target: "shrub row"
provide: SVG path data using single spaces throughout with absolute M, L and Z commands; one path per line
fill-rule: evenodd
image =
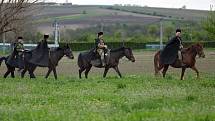
M 85 42 L 87 43 L 69 43 L 69 46 L 73 49 L 71 50 L 78 51 L 88 50 L 90 49 L 96 46 L 95 45 L 94 43 L 89 43 Z M 159 43 L 157 42 L 153 42 L 143 43 L 139 42 L 141 43 L 135 42 L 126 42 L 125 41 L 124 46 L 129 47 L 133 49 L 146 49 L 146 45 L 159 45 Z M 105 44 L 107 44 L 109 48 L 114 49 L 112 48 L 117 48 L 122 46 L 124 45 L 120 42 L 108 42 Z M 203 44 L 204 48 L 215 48 L 215 42 L 198 42 L 202 44 Z M 191 45 L 197 43 L 195 42 L 185 42 L 182 44 L 186 47 L 190 46 Z M 67 44 L 68 43 L 60 43 L 60 46 L 63 46 Z

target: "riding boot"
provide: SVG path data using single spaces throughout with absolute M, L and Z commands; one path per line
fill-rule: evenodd
M 178 58 L 181 64 L 181 67 L 185 67 L 187 65 L 183 63 L 183 57 L 180 49 L 178 52 Z
M 100 59 L 102 66 L 106 66 L 105 65 L 104 59 Z
M 102 52 L 101 57 L 102 66 L 105 66 L 105 54 L 103 53 Z

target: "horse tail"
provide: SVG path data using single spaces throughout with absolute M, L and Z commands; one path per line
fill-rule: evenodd
M 0 58 L 0 67 L 2 63 L 2 62 L 7 60 L 7 58 L 3 56 L 3 57 Z
M 83 60 L 81 52 L 78 57 L 78 66 L 81 68 L 83 65 Z
M 154 67 L 155 75 L 157 75 L 162 67 L 161 68 L 159 61 L 160 63 L 160 56 L 159 58 L 160 54 L 160 51 L 156 52 L 156 54 L 154 56 Z

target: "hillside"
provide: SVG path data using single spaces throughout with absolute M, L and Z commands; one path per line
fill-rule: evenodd
M 159 22 L 161 18 L 163 18 L 167 20 L 198 21 L 207 16 L 208 12 L 209 11 L 195 10 L 180 9 L 162 8 L 139 7 L 125 6 L 126 7 L 120 6 L 80 6 L 76 5 L 68 6 L 58 5 L 55 5 L 51 6 L 39 6 L 39 10 L 35 13 L 34 18 L 34 22 L 40 31 L 49 31 L 54 28 L 52 28 L 52 24 L 54 20 L 58 20 L 61 26 L 61 28 L 67 29 L 67 28 L 71 29 L 83 28 L 91 26 L 99 25 L 102 23 L 106 25 L 119 23 L 132 24 L 147 24 Z

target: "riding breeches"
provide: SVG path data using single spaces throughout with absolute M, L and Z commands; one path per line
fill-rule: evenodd
M 102 49 L 97 49 L 98 54 L 100 55 L 102 60 L 104 59 L 104 50 Z
M 182 57 L 182 54 L 180 50 L 178 52 L 178 59 L 180 60 L 184 59 Z

